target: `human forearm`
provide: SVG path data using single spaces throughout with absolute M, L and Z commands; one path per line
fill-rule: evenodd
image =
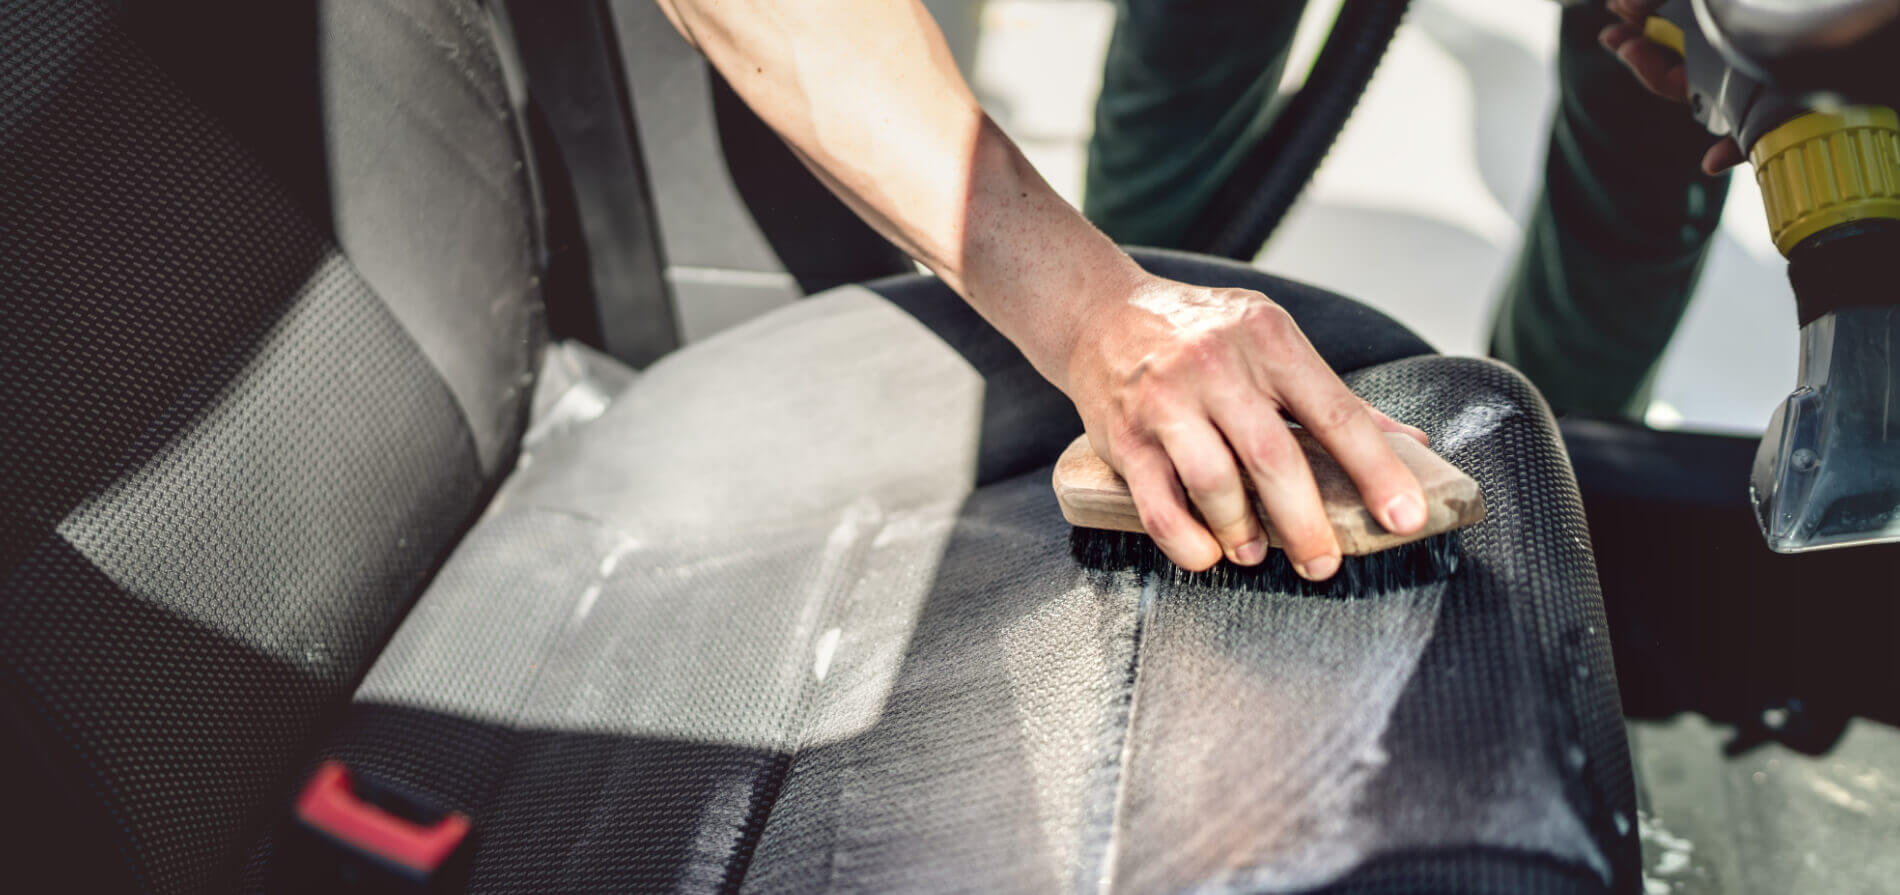
M 1224 556 L 1247 566 L 1263 561 L 1267 542 L 1242 480 L 1253 480 L 1296 569 L 1309 577 L 1328 578 L 1339 565 L 1339 547 L 1323 512 L 1313 478 L 1281 414 L 1301 419 L 1349 473 L 1389 530 L 1415 532 L 1425 519 L 1420 487 L 1379 434 L 1384 430 L 1423 434 L 1388 420 L 1345 388 L 1282 309 L 1257 291 L 1204 288 L 1148 275 L 1050 188 L 984 113 L 963 82 L 933 21 L 915 0 L 660 0 L 682 33 L 712 60 L 736 90 L 855 211 L 939 275 L 1024 352 L 1034 366 L 1075 401 L 1095 450 L 1127 479 L 1146 530 L 1169 555 L 1186 568 L 1205 569 Z
M 917 3 L 882 0 L 661 0 L 676 23 L 819 177 L 869 222 L 942 278 L 1024 351 L 1042 373 L 1066 389 L 1066 363 L 1088 300 L 1128 292 L 1139 274 L 1132 261 L 1056 194 L 977 105 L 927 12 Z

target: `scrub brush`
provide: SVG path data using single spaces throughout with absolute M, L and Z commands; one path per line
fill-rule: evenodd
M 1254 507 L 1266 530 L 1270 549 L 1265 561 L 1249 568 L 1223 561 L 1206 572 L 1192 573 L 1176 568 L 1145 533 L 1126 483 L 1091 448 L 1085 436 L 1076 438 L 1054 467 L 1053 485 L 1064 516 L 1075 527 L 1071 547 L 1078 561 L 1088 568 L 1166 574 L 1177 582 L 1225 588 L 1337 597 L 1365 596 L 1442 581 L 1456 572 L 1460 555 L 1457 531 L 1485 519 L 1484 501 L 1475 480 L 1405 434 L 1383 433 L 1395 452 L 1422 484 L 1428 521 L 1420 531 L 1405 536 L 1388 532 L 1369 511 L 1348 475 L 1304 428 L 1291 427 L 1314 474 L 1323 506 L 1343 552 L 1340 569 L 1331 578 L 1316 582 L 1299 577 L 1279 545 L 1283 542 L 1255 496 Z

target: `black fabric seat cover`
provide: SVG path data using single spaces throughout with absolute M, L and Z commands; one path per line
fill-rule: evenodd
M 231 888 L 246 852 L 389 633 L 513 459 L 539 342 L 529 192 L 495 57 L 474 7 L 454 2 L 346 3 L 306 8 L 333 102 L 322 152 L 342 179 L 331 216 L 285 187 L 286 161 L 236 137 L 164 72 L 105 3 L 25 0 L 0 4 L 0 713 L 9 816 L 0 863 L 24 891 L 212 891 Z M 375 247 L 363 253 L 340 249 L 335 230 Z M 236 28 L 205 37 L 242 43 L 256 36 Z M 300 174 L 322 185 L 324 168 Z
M 1264 288 L 1285 302 L 1364 396 L 1431 432 L 1445 455 L 1481 479 L 1494 516 L 1468 537 L 1469 565 L 1451 584 L 1352 602 L 1216 591 L 1078 568 L 1049 488 L 1049 462 L 1079 429 L 1071 408 L 995 333 L 936 281 L 913 277 L 825 294 L 683 351 L 649 370 L 599 419 L 532 453 L 399 632 L 359 692 L 349 722 L 323 753 L 439 796 L 488 824 L 470 888 L 495 892 L 653 890 L 1127 890 L 1584 892 L 1634 880 L 1633 803 L 1607 644 L 1575 490 L 1547 411 L 1519 376 L 1490 362 L 1425 356 L 1423 343 L 1363 306 L 1236 266 L 1169 254 L 1141 254 L 1149 266 L 1190 280 Z
M 16 814 L 36 822 L 0 840 L 5 866 L 30 888 L 191 892 L 271 888 L 290 791 L 325 756 L 408 785 L 477 818 L 470 891 L 1159 890 L 1585 892 L 1637 885 L 1633 797 L 1600 604 L 1576 492 L 1547 410 L 1519 376 L 1482 360 L 1441 358 L 1376 311 L 1235 265 L 1146 252 L 1142 262 L 1171 277 L 1260 288 L 1288 305 L 1320 350 L 1369 401 L 1431 433 L 1440 452 L 1480 479 L 1493 515 L 1466 537 L 1466 567 L 1449 583 L 1354 601 L 1221 591 L 1078 567 L 1048 485 L 1048 464 L 1078 428 L 1072 407 L 935 280 L 912 277 L 832 291 L 692 347 L 649 368 L 600 415 L 515 457 L 536 336 L 530 203 L 481 10 L 448 0 L 319 5 L 328 198 L 319 210 L 257 146 L 202 110 L 100 7 L 28 1 L 0 10 L 0 510 L 0 716 Z

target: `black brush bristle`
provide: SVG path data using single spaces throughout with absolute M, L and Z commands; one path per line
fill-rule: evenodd
M 1224 561 L 1203 572 L 1188 572 L 1174 565 L 1146 534 L 1081 528 L 1075 528 L 1072 535 L 1072 554 L 1082 566 L 1101 571 L 1129 571 L 1163 576 L 1170 584 L 1344 599 L 1373 596 L 1446 580 L 1456 572 L 1461 554 L 1458 531 L 1446 532 L 1373 554 L 1343 557 L 1339 571 L 1327 580 L 1314 582 L 1297 575 L 1283 550 L 1270 550 L 1266 559 L 1255 567 L 1240 566 Z

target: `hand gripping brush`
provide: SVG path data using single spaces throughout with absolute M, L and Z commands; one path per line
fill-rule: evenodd
M 1190 573 L 1175 567 L 1145 533 L 1128 486 L 1092 449 L 1084 435 L 1068 446 L 1056 465 L 1052 481 L 1063 515 L 1076 528 L 1071 544 L 1077 559 L 1088 568 L 1168 574 L 1178 581 L 1228 588 L 1338 597 L 1360 597 L 1444 580 L 1456 572 L 1460 553 L 1457 531 L 1485 519 L 1485 504 L 1475 480 L 1405 434 L 1383 433 L 1396 454 L 1420 481 L 1427 509 L 1427 521 L 1420 531 L 1405 536 L 1388 532 L 1371 514 L 1348 475 L 1304 428 L 1291 428 L 1314 475 L 1321 500 L 1343 553 L 1339 571 L 1325 581 L 1309 581 L 1297 575 L 1281 547 L 1285 543 L 1253 494 L 1253 507 L 1265 526 L 1270 548 L 1267 558 L 1257 566 L 1243 567 L 1224 561 L 1206 572 Z

